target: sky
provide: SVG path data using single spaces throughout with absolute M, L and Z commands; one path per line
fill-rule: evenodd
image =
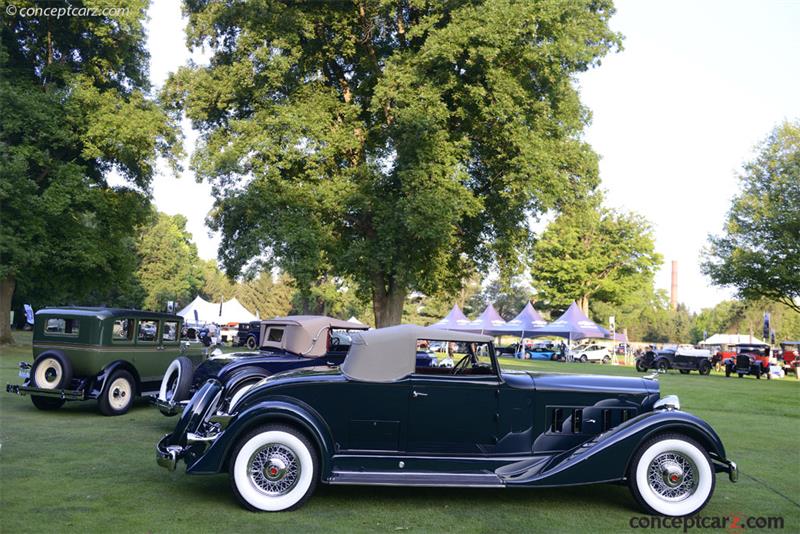
M 630 0 L 619 1 L 610 27 L 624 36 L 623 50 L 605 57 L 600 65 L 577 78 L 583 103 L 591 110 L 593 119 L 584 136 L 600 156 L 601 186 L 611 207 L 640 213 L 652 223 L 658 252 L 664 256 L 663 268 L 656 275 L 656 287 L 670 289 L 670 261 L 678 261 L 678 299 L 695 312 L 732 296 L 732 290 L 713 286 L 699 270 L 700 255 L 710 233 L 720 233 L 731 199 L 740 188 L 737 176 L 743 163 L 754 158 L 756 147 L 781 120 L 800 118 L 800 1 L 788 0 L 742 1 Z M 176 177 L 162 164 L 153 185 L 153 199 L 160 212 L 185 215 L 201 258 L 215 258 L 220 237 L 209 233 L 204 220 L 213 203 L 209 184 L 197 184 L 191 171 Z M 179 1 L 153 0 L 149 11 L 148 44 L 151 56 L 150 79 L 158 90 L 169 74 L 191 58 L 202 63 L 202 51 L 192 56 L 186 47 Z M 197 136 L 184 121 L 185 147 L 190 154 Z

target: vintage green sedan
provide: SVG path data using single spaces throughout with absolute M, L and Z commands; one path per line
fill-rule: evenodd
M 197 343 L 191 344 L 181 339 L 182 317 L 171 314 L 126 309 L 66 307 L 62 308 L 45 308 L 36 313 L 33 334 L 33 363 L 20 362 L 20 376 L 26 380 L 22 385 L 7 385 L 7 391 L 21 395 L 30 395 L 34 405 L 41 410 L 59 409 L 68 400 L 97 399 L 100 411 L 105 415 L 121 415 L 128 411 L 135 396 L 150 393 L 157 393 L 166 370 L 174 358 L 183 355 L 198 363 L 204 359 L 206 349 Z
M 266 377 L 234 400 L 225 398 L 221 381 L 211 378 L 193 395 L 174 431 L 156 446 L 158 464 L 173 470 L 181 458 L 191 474 L 229 473 L 234 493 L 245 507 L 261 512 L 295 509 L 311 496 L 317 483 L 407 486 L 480 487 L 546 487 L 601 483 L 626 483 L 646 512 L 680 517 L 698 512 L 712 498 L 717 472 L 726 472 L 735 482 L 738 468 L 727 456 L 720 438 L 706 422 L 681 410 L 677 397 L 660 397 L 658 382 L 652 378 L 555 374 L 500 370 L 489 336 L 404 325 L 351 334 L 351 346 L 343 364 L 289 371 Z M 415 352 L 420 343 L 440 341 L 463 346 L 467 352 L 453 368 L 420 366 Z

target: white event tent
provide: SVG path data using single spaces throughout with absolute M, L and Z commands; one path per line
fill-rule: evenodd
M 187 324 L 195 324 L 214 323 L 219 325 L 223 325 L 231 323 L 244 323 L 258 320 L 258 317 L 246 309 L 236 298 L 221 303 L 215 303 L 207 301 L 199 296 L 198 296 L 188 305 L 176 313 L 184 319 Z
M 698 345 L 706 345 L 710 346 L 719 345 L 725 345 L 748 344 L 752 343 L 755 344 L 764 344 L 764 342 L 758 338 L 752 335 L 734 334 L 718 334 L 713 335 L 706 339 L 698 343 Z

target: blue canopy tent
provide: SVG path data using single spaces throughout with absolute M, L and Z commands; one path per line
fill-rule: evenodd
M 569 341 L 586 338 L 596 338 L 611 339 L 611 334 L 609 331 L 590 320 L 580 309 L 574 301 L 569 307 L 559 318 L 545 326 L 534 329 L 531 333 L 531 337 L 538 337 L 551 336 L 568 338 Z

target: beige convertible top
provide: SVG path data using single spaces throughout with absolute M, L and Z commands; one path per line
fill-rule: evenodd
M 325 316 L 301 315 L 295 315 L 265 320 L 261 322 L 261 347 L 279 348 L 308 357 L 318 357 L 324 355 L 328 349 L 327 338 L 331 329 L 344 330 L 367 330 L 369 326 Z
M 350 349 L 341 369 L 344 375 L 355 380 L 375 382 L 392 382 L 408 376 L 415 370 L 417 340 L 488 343 L 494 339 L 490 336 L 461 332 L 457 332 L 413 325 L 400 325 L 351 334 L 352 341 Z

